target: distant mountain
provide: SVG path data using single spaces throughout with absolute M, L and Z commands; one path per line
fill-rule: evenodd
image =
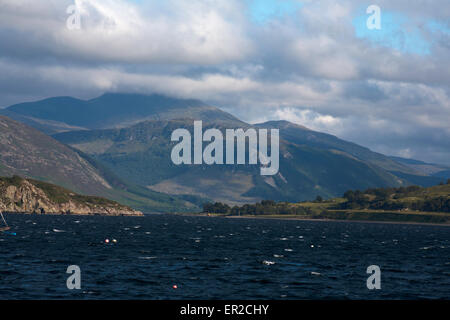
M 367 148 L 351 142 L 340 139 L 332 135 L 311 130 L 305 127 L 285 121 L 270 121 L 261 124 L 257 124 L 256 127 L 272 128 L 276 128 L 280 129 L 280 136 L 286 140 L 299 145 L 306 145 L 323 149 L 343 152 L 360 160 L 379 167 L 388 171 L 397 171 L 415 175 L 420 175 L 420 172 L 389 157 L 379 153 L 374 152 Z
M 165 195 L 143 188 L 134 186 L 118 178 L 106 168 L 99 163 L 78 151 L 63 144 L 37 130 L 26 125 L 0 115 L 0 176 L 6 176 L 19 175 L 25 177 L 52 183 L 86 195 L 94 195 L 106 197 L 137 208 L 148 211 L 169 211 L 186 209 L 195 210 L 196 206 L 180 199 Z
M 280 129 L 280 136 L 286 140 L 301 145 L 306 145 L 337 152 L 342 152 L 359 160 L 364 162 L 372 167 L 381 169 L 387 173 L 396 177 L 402 181 L 402 183 L 418 185 L 428 187 L 438 184 L 442 179 L 439 178 L 438 172 L 445 169 L 444 167 L 425 163 L 420 161 L 395 157 L 390 157 L 370 150 L 357 144 L 340 139 L 335 136 L 329 134 L 313 131 L 301 126 L 285 121 L 270 121 L 265 123 L 256 125 L 258 127 L 263 127 L 276 128 Z
M 443 165 L 435 164 L 417 160 L 398 157 L 389 157 L 394 160 L 407 166 L 415 170 L 424 174 L 433 176 L 435 179 L 442 178 L 450 178 L 450 167 Z
M 272 122 L 256 125 L 256 128 L 279 128 L 281 137 L 280 148 L 280 172 L 274 176 L 260 176 L 259 166 L 224 165 L 220 166 L 196 165 L 186 165 L 176 166 L 171 162 L 170 153 L 174 143 L 170 142 L 170 135 L 176 128 L 186 128 L 192 132 L 193 121 L 189 119 L 166 121 L 145 121 L 128 128 L 69 132 L 53 135 L 56 139 L 88 154 L 123 178 L 156 191 L 177 195 L 192 196 L 235 204 L 247 203 L 267 199 L 293 201 L 313 199 L 318 195 L 327 198 L 340 195 L 348 189 L 364 189 L 373 187 L 409 185 L 411 182 L 391 172 L 386 168 L 408 174 L 418 179 L 422 178 L 411 169 L 388 158 L 352 143 L 341 140 L 333 136 L 315 132 L 288 122 Z M 204 130 L 212 127 L 221 129 L 232 128 L 204 122 Z M 247 128 L 251 125 L 245 124 Z
M 44 133 L 49 135 L 54 134 L 60 132 L 72 131 L 81 130 L 86 129 L 78 126 L 72 126 L 62 122 L 55 121 L 36 118 L 30 116 L 22 115 L 18 113 L 4 109 L 0 109 L 0 114 L 14 120 L 21 122 L 38 130 Z
M 107 93 L 99 97 L 87 101 L 69 97 L 56 97 L 34 102 L 30 102 L 17 104 L 0 111 L 0 113 L 27 124 L 47 133 L 52 133 L 85 129 L 98 129 L 127 127 L 145 120 L 164 120 L 182 118 L 189 118 L 235 125 L 241 123 L 237 118 L 215 107 L 210 106 L 198 100 L 173 98 L 156 94 L 150 95 Z
M 407 158 L 392 156 L 390 156 L 391 159 L 397 162 L 402 163 L 408 165 L 430 165 L 430 163 L 427 163 L 423 161 Z
M 442 182 L 443 181 L 446 179 L 450 179 L 450 170 L 444 170 L 437 172 L 433 174 L 433 177 L 439 178 Z

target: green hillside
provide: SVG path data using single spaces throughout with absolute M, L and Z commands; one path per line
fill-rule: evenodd
M 339 206 L 343 209 L 369 209 L 415 211 L 442 212 L 446 212 L 450 213 L 450 178 L 447 183 L 436 186 L 425 188 L 414 186 L 395 188 L 390 188 L 368 189 L 362 192 L 358 190 L 354 191 L 347 191 L 344 195 L 346 201 Z
M 171 162 L 170 153 L 174 143 L 170 142 L 170 135 L 176 128 L 186 128 L 192 132 L 193 119 L 166 121 L 144 121 L 129 128 L 67 132 L 54 135 L 56 139 L 86 153 L 119 176 L 137 185 L 146 186 L 152 190 L 180 196 L 194 195 L 201 198 L 236 204 L 270 198 L 276 200 L 295 201 L 309 199 L 319 195 L 328 199 L 341 194 L 350 188 L 365 188 L 385 186 L 399 186 L 408 184 L 407 180 L 401 179 L 373 163 L 360 159 L 344 151 L 318 145 L 301 143 L 285 139 L 280 142 L 280 169 L 279 174 L 269 177 L 260 176 L 259 166 L 253 165 L 240 166 L 236 165 L 217 166 L 199 165 L 189 165 L 176 166 Z M 230 128 L 222 124 L 203 122 L 204 130 L 212 127 L 221 129 Z M 280 128 L 282 139 L 285 128 Z

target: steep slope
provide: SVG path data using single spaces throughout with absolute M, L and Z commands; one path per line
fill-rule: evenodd
M 378 186 L 398 186 L 406 183 L 405 181 L 379 167 L 364 161 L 339 150 L 294 143 L 285 139 L 280 142 L 280 172 L 275 176 L 261 176 L 258 164 L 241 166 L 235 165 L 212 166 L 204 165 L 186 165 L 176 166 L 171 162 L 170 153 L 174 143 L 170 142 L 170 135 L 176 128 L 186 128 L 192 133 L 193 120 L 158 121 L 147 121 L 128 128 L 103 130 L 68 132 L 55 135 L 56 139 L 90 155 L 123 178 L 129 179 L 139 185 L 147 186 L 153 190 L 178 195 L 195 195 L 199 197 L 236 204 L 266 199 L 296 201 L 314 198 L 318 195 L 329 197 L 339 195 L 350 188 L 366 188 Z M 209 124 L 204 122 L 204 130 L 212 127 L 221 129 L 223 133 L 226 127 L 216 124 Z
M 77 192 L 81 192 L 90 194 L 94 194 L 99 190 L 111 189 L 110 184 L 100 175 L 96 169 L 85 160 L 76 152 L 52 138 L 32 128 L 3 116 L 0 116 L 0 175 L 11 175 L 15 174 L 38 179 L 64 186 Z
M 52 183 L 86 195 L 95 195 L 109 198 L 141 210 L 152 211 L 196 210 L 196 206 L 183 200 L 159 193 L 143 188 L 134 186 L 116 177 L 114 173 L 105 168 L 99 163 L 85 155 L 61 143 L 37 130 L 3 116 L 0 116 L 0 176 L 7 176 L 18 175 Z
M 144 215 L 140 212 L 113 201 L 98 197 L 80 195 L 61 187 L 52 184 L 30 179 L 24 179 L 18 176 L 9 177 L 0 177 L 0 211 L 27 213 L 46 214 L 68 214 L 91 215 L 97 214 L 119 216 L 117 215 L 140 216 Z
M 47 132 L 58 132 L 71 131 L 74 127 L 90 129 L 118 128 L 132 125 L 145 120 L 157 120 L 176 119 L 181 117 L 232 124 L 240 124 L 239 120 L 231 115 L 197 100 L 173 98 L 155 94 L 151 95 L 107 93 L 99 97 L 88 101 L 67 97 L 56 97 L 34 102 L 24 103 L 13 105 L 0 112 L 21 121 L 26 121 L 30 125 Z

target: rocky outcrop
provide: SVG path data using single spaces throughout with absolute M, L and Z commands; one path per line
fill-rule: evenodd
M 122 215 L 135 216 L 139 216 L 144 215 L 140 212 L 113 201 L 98 197 L 79 195 L 61 187 L 39 181 L 14 176 L 11 178 L 0 178 L 0 210 L 7 212 L 34 213 L 39 214 L 66 214 L 89 215 L 103 215 L 118 216 Z

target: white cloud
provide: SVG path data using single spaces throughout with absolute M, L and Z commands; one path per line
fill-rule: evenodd
M 308 109 L 304 109 L 300 110 L 292 108 L 285 108 L 283 109 L 279 109 L 275 111 L 274 118 L 277 120 L 285 120 L 305 126 L 312 130 L 330 133 L 336 133 L 342 130 L 343 120 L 337 117 L 334 117 L 330 115 L 324 115 L 314 111 Z
M 2 3 L 0 14 L 0 28 L 10 28 L 22 38 L 29 50 L 45 50 L 58 57 L 69 57 L 102 62 L 179 63 L 211 64 L 241 60 L 253 50 L 243 30 L 243 21 L 236 6 L 234 12 L 232 5 L 218 2 L 213 8 L 206 0 L 179 1 L 173 0 L 165 1 L 163 6 L 152 1 L 143 8 L 124 0 L 75 0 L 81 17 L 81 29 L 72 31 L 66 27 L 66 19 L 70 16 L 65 12 L 71 1 L 39 1 L 39 5 L 34 2 L 22 0 L 18 3 L 9 0 Z M 38 37 L 41 41 L 35 42 L 30 39 Z M 32 2 L 30 6 L 24 4 Z

